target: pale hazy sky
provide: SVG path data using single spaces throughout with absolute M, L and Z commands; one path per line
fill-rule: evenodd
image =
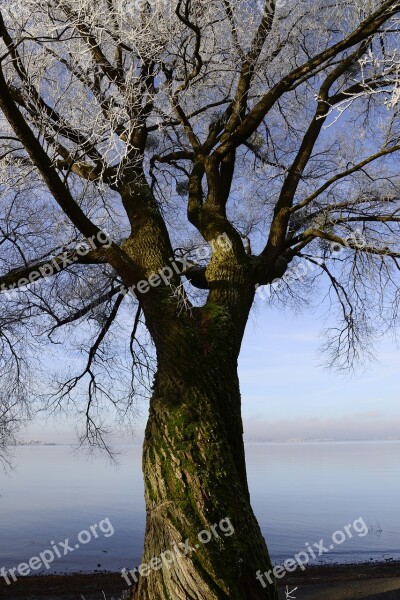
M 382 439 L 388 436 L 400 436 L 400 411 L 399 394 L 400 372 L 400 351 L 387 335 L 377 346 L 376 361 L 368 364 L 351 376 L 330 371 L 323 367 L 324 358 L 320 352 L 323 321 L 320 314 L 304 313 L 295 317 L 288 311 L 271 313 L 267 310 L 250 323 L 244 345 L 240 367 L 243 398 L 243 412 L 248 437 L 295 438 Z
M 294 315 L 289 309 L 282 311 L 261 306 L 251 316 L 245 337 L 239 366 L 243 403 L 243 413 L 246 437 L 251 440 L 301 438 L 372 439 L 400 436 L 400 405 L 398 401 L 400 376 L 400 351 L 387 335 L 377 347 L 377 360 L 351 377 L 326 370 L 321 364 L 324 360 L 319 351 L 323 326 L 322 309 L 314 313 L 306 310 L 299 315 Z M 52 441 L 75 442 L 72 425 L 64 421 L 55 425 L 51 422 L 30 427 L 23 437 Z M 148 407 L 144 403 L 135 436 L 136 441 L 140 441 Z

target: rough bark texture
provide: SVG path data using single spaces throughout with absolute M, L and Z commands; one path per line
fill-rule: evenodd
M 269 570 L 270 562 L 266 546 L 251 508 L 246 476 L 239 385 L 237 375 L 237 353 L 233 345 L 230 318 L 224 319 L 219 307 L 202 309 L 195 309 L 186 326 L 180 326 L 159 357 L 159 370 L 155 381 L 144 445 L 143 462 L 146 495 L 147 517 L 143 563 L 149 563 L 164 552 L 173 550 L 188 539 L 193 550 L 186 555 L 174 552 L 175 558 L 169 568 L 153 570 L 145 577 L 140 577 L 133 596 L 134 600 L 273 600 L 277 598 L 275 588 L 263 589 L 255 576 L 257 569 Z M 215 525 L 218 535 L 204 545 L 198 539 L 198 534 Z M 234 533 L 227 537 L 218 527 L 220 520 L 230 518 Z M 231 348 L 224 343 L 227 339 L 231 340 Z

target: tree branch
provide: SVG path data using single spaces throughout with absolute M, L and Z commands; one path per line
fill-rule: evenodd
M 5 292 L 18 289 L 47 277 L 57 274 L 74 264 L 104 264 L 106 260 L 100 251 L 96 250 L 84 254 L 74 251 L 66 251 L 55 256 L 54 258 L 31 264 L 21 268 L 14 269 L 4 275 L 0 276 L 0 292 Z
M 310 77 L 317 68 L 351 47 L 364 41 L 378 31 L 380 27 L 397 13 L 400 7 L 398 0 L 386 0 L 377 11 L 366 19 L 348 36 L 312 58 L 308 62 L 293 70 L 280 81 L 258 102 L 232 134 L 215 151 L 217 155 L 221 157 L 243 143 L 254 133 L 265 117 L 282 95 L 286 93 L 297 80 L 306 77 Z

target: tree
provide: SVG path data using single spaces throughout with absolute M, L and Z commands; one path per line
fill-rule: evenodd
M 44 394 L 39 364 L 50 342 L 70 344 L 75 351 L 70 374 L 56 373 L 46 405 L 70 412 L 75 408 L 85 421 L 84 439 L 107 448 L 108 404 L 122 421 L 130 420 L 135 394 L 147 395 L 153 356 L 156 362 L 143 455 L 147 512 L 144 563 L 228 516 L 236 534 L 191 552 L 168 569 L 152 570 L 133 590 L 134 599 L 276 600 L 275 584 L 262 588 L 255 574 L 270 569 L 268 551 L 251 508 L 246 476 L 237 363 L 246 323 L 257 293 L 275 302 L 300 301 L 308 289 L 317 299 L 328 295 L 339 309 L 339 324 L 325 343 L 331 361 L 341 367 L 347 366 L 378 327 L 396 324 L 398 303 L 400 181 L 396 159 L 399 148 L 399 1 L 297 2 L 206 0 L 27 0 L 15 2 L 3 0 L 0 19 L 1 199 L 1 360 L 16 377 L 4 377 L 9 405 L 19 406 L 28 388 L 33 399 Z M 81 373 L 75 356 L 78 348 L 86 358 Z M 155 351 L 146 344 L 146 331 Z M 328 282 L 316 287 L 321 276 Z

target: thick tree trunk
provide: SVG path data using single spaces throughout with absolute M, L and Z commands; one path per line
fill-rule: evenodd
M 237 363 L 242 338 L 254 295 L 251 260 L 245 252 L 239 235 L 231 228 L 226 236 L 224 217 L 216 200 L 202 220 L 205 239 L 214 240 L 212 256 L 205 272 L 210 291 L 206 305 L 182 310 L 168 286 L 161 286 L 140 297 L 147 326 L 157 349 L 158 372 L 155 381 L 144 445 L 143 462 L 147 514 L 144 554 L 139 573 L 133 573 L 132 579 L 137 580 L 133 592 L 133 600 L 277 600 L 275 585 L 263 588 L 255 576 L 270 569 L 268 551 L 251 508 L 246 476 Z M 129 187 L 125 201 L 128 207 L 142 202 L 140 216 L 134 222 L 135 234 L 124 246 L 131 259 L 143 264 L 143 276 L 147 277 L 167 262 L 173 251 L 163 241 L 167 234 L 154 216 L 158 214 L 150 194 L 136 194 L 133 204 Z M 223 232 L 225 244 L 214 239 Z M 180 280 L 170 282 L 177 286 Z
M 257 570 L 265 571 L 271 568 L 267 549 L 251 507 L 246 477 L 239 390 L 234 353 L 227 347 L 217 350 L 212 342 L 208 348 L 204 339 L 198 344 L 183 343 L 179 348 L 170 348 L 168 359 L 160 363 L 150 407 L 150 414 L 145 437 L 143 460 L 147 514 L 144 556 L 141 576 L 136 573 L 133 600 L 275 600 L 277 596 L 275 586 L 264 589 L 256 578 Z

